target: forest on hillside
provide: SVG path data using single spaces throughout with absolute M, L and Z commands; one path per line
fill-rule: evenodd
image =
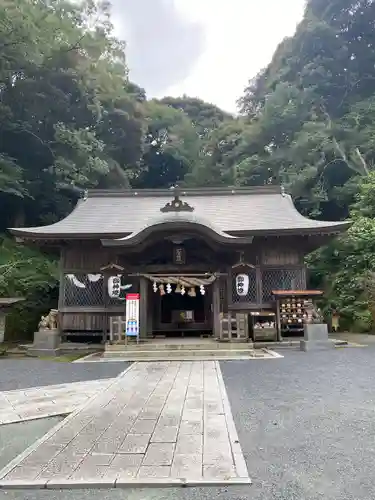
M 126 44 L 114 36 L 109 3 L 95 0 L 71 1 L 63 0 L 3 0 L 0 7 L 0 204 L 1 208 L 0 293 L 4 296 L 22 296 L 27 299 L 10 319 L 9 328 L 18 335 L 22 332 L 32 332 L 39 315 L 55 303 L 57 294 L 57 263 L 38 249 L 20 246 L 7 236 L 6 228 L 53 223 L 68 214 L 85 188 L 135 187 L 140 188 L 168 187 L 176 183 L 188 186 L 234 186 L 283 184 L 293 197 L 300 212 L 314 218 L 329 220 L 351 219 L 353 223 L 349 232 L 308 257 L 311 285 L 325 289 L 324 310 L 339 309 L 345 326 L 355 331 L 372 331 L 375 319 L 375 63 L 375 2 L 371 0 L 308 0 L 303 20 L 293 36 L 281 42 L 268 66 L 252 79 L 238 102 L 239 114 L 233 117 L 213 105 L 187 96 L 149 100 L 144 89 L 129 79 L 126 61 Z

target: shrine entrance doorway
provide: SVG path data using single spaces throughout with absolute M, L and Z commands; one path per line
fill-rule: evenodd
M 200 279 L 198 277 L 186 276 L 161 277 L 158 282 L 156 276 L 152 286 L 152 336 L 179 337 L 190 337 L 213 336 L 213 321 L 212 288 L 211 284 L 214 280 Z

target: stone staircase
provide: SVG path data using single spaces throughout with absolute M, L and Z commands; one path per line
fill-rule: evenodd
M 156 339 L 138 343 L 118 344 L 106 344 L 102 358 L 107 359 L 127 361 L 174 361 L 183 360 L 187 361 L 210 360 L 240 360 L 275 357 L 271 352 L 266 349 L 255 350 L 252 343 L 246 342 L 218 342 L 212 339 Z

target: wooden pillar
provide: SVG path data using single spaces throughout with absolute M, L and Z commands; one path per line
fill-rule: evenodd
M 277 341 L 282 341 L 281 323 L 280 310 L 280 303 L 279 299 L 276 299 L 276 316 L 277 334 Z
M 302 278 L 302 286 L 305 290 L 307 287 L 307 270 L 305 265 L 303 265 L 301 270 Z
M 220 310 L 220 294 L 219 281 L 216 279 L 213 284 L 212 296 L 212 300 L 213 328 L 213 334 L 215 338 L 221 338 L 221 333 Z
M 262 303 L 263 305 L 263 294 L 262 275 L 262 271 L 260 266 L 256 266 L 256 286 L 257 300 L 257 304 L 261 305 Z
M 140 339 L 143 340 L 147 338 L 148 322 L 148 282 L 147 278 L 141 276 L 140 279 L 140 320 Z
M 108 306 L 109 300 L 107 284 L 109 279 L 111 275 L 111 272 L 106 270 L 102 272 L 103 279 L 102 286 L 102 294 L 103 300 L 102 304 L 104 311 L 102 314 L 102 342 L 104 345 L 107 341 L 107 335 L 111 328 L 110 323 L 111 319 L 108 313 Z
M 64 253 L 64 248 L 60 249 L 59 272 L 59 285 L 58 308 L 58 327 L 61 337 L 63 333 L 63 313 L 60 312 L 63 307 L 64 307 L 65 303 L 65 276 L 64 269 L 65 261 L 64 257 L 65 251 Z M 62 341 L 65 339 L 61 339 Z
M 154 300 L 155 296 L 150 293 L 150 283 L 148 283 L 147 286 L 147 331 L 146 333 L 147 337 L 151 337 L 153 329 L 154 313 Z

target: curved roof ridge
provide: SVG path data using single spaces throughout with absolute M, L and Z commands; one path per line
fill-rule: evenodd
M 39 226 L 23 228 L 7 228 L 12 234 L 16 234 L 21 231 L 36 230 L 44 230 L 47 228 L 53 228 L 58 227 L 64 222 L 74 218 L 77 214 L 81 205 L 88 200 L 86 199 L 88 198 L 79 198 L 77 202 L 70 213 L 63 218 L 58 221 L 48 225 L 44 226 Z
M 182 223 L 188 223 L 201 225 L 207 227 L 222 236 L 230 238 L 237 238 L 223 231 L 215 224 L 210 221 L 204 217 L 196 215 L 194 212 L 170 212 L 165 214 L 161 214 L 145 223 L 143 227 L 136 231 L 130 234 L 137 234 L 141 232 L 150 227 L 153 227 L 161 224 L 181 222 Z M 119 238 L 119 240 L 124 240 L 130 237 L 132 235 L 128 235 L 123 238 Z
M 262 185 L 264 186 L 216 187 L 199 188 L 189 187 L 179 187 L 178 191 L 181 197 L 188 196 L 232 195 L 257 194 L 267 195 L 268 194 L 280 194 L 283 192 L 283 188 L 278 185 Z M 170 188 L 146 189 L 136 189 L 97 189 L 87 190 L 87 195 L 89 198 L 114 197 L 155 197 L 166 196 L 173 197 L 175 190 Z
M 211 236 L 215 240 L 222 243 L 242 243 L 244 244 L 253 242 L 253 236 L 244 237 L 231 235 L 221 230 L 209 221 L 190 212 L 186 213 L 177 212 L 163 215 L 154 218 L 137 230 L 124 237 L 113 239 L 102 239 L 103 246 L 109 246 L 132 245 L 139 243 L 145 240 L 149 234 L 158 229 L 165 229 L 187 231 L 192 228 L 196 230 L 200 228 Z
M 324 226 L 335 225 L 341 224 L 347 222 L 337 221 L 331 221 L 312 219 L 301 214 L 296 207 L 290 194 L 285 193 L 283 196 L 288 199 L 290 205 L 292 209 L 299 218 L 305 222 L 311 223 L 312 222 L 320 224 Z

